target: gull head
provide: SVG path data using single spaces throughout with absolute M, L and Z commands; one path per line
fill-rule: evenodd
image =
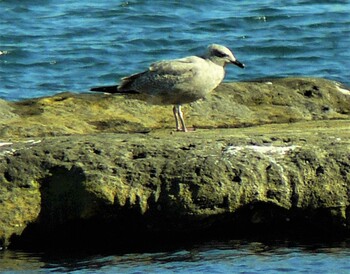
M 216 64 L 224 67 L 228 64 L 234 64 L 241 68 L 245 68 L 245 65 L 236 59 L 232 52 L 226 47 L 221 45 L 215 44 L 213 44 L 208 46 L 207 58 Z

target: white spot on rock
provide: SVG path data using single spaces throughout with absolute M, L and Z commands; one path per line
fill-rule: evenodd
M 339 83 L 335 83 L 335 85 L 337 89 L 337 90 L 346 95 L 350 95 L 350 90 L 346 89 L 342 87 L 341 86 Z
M 284 155 L 288 152 L 293 150 L 298 147 L 294 145 L 290 146 L 281 147 L 273 146 L 262 146 L 252 145 L 249 145 L 245 146 L 228 146 L 225 151 L 227 153 L 232 155 L 236 155 L 239 151 L 246 149 L 256 151 L 254 152 L 260 153 L 266 155 Z

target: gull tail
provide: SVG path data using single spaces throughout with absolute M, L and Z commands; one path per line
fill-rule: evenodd
M 138 92 L 130 90 L 120 90 L 118 85 L 115 85 L 111 86 L 106 86 L 94 87 L 89 90 L 91 91 L 107 93 L 116 94 L 114 93 L 123 94 L 137 94 Z
M 120 85 L 104 86 L 91 88 L 90 91 L 102 92 L 107 93 L 131 94 L 137 94 L 140 92 L 135 91 L 135 81 L 137 82 L 138 79 L 142 76 L 148 72 L 142 72 L 140 73 L 134 74 L 127 77 L 122 78 L 121 81 Z
M 114 86 L 108 86 L 94 87 L 89 90 L 91 91 L 101 92 L 110 93 L 118 93 L 118 86 L 116 85 L 112 85 Z

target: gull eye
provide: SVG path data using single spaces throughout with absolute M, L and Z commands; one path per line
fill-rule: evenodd
M 214 50 L 213 52 L 213 56 L 214 55 L 221 58 L 230 57 L 228 55 L 218 50 Z

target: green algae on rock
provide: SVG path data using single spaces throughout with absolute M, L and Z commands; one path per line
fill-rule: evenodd
M 307 78 L 286 78 L 271 80 L 267 79 L 253 82 L 227 83 L 222 84 L 211 94 L 204 99 L 183 107 L 188 125 L 197 128 L 226 128 L 252 126 L 273 123 L 284 123 L 300 121 L 340 119 L 349 119 L 349 112 L 350 96 L 335 82 L 323 79 Z M 0 121 L 1 127 L 0 138 L 58 136 L 63 135 L 90 134 L 104 132 L 127 133 L 125 132 L 148 132 L 153 129 L 167 128 L 172 130 L 173 126 L 172 111 L 170 107 L 153 105 L 134 99 L 141 95 L 133 95 L 128 97 L 89 93 L 85 94 L 63 93 L 50 97 L 31 99 L 18 102 L 2 102 Z
M 350 140 L 349 95 L 337 85 L 328 80 L 297 78 L 221 85 L 217 91 L 206 99 L 187 107 L 188 120 L 201 129 L 187 134 L 171 132 L 172 116 L 159 111 L 172 111 L 165 108 L 145 104 L 119 96 L 98 96 L 94 94 L 65 94 L 13 103 L 3 102 L 6 117 L 1 117 L 0 178 L 0 246 L 20 246 L 26 243 L 37 245 L 61 242 L 71 244 L 79 238 L 92 245 L 97 242 L 112 243 L 117 248 L 119 241 L 145 240 L 150 235 L 181 240 L 181 235 L 203 235 L 212 231 L 224 232 L 233 237 L 254 228 L 261 232 L 294 234 L 308 231 L 312 234 L 332 231 L 338 235 L 349 235 Z

